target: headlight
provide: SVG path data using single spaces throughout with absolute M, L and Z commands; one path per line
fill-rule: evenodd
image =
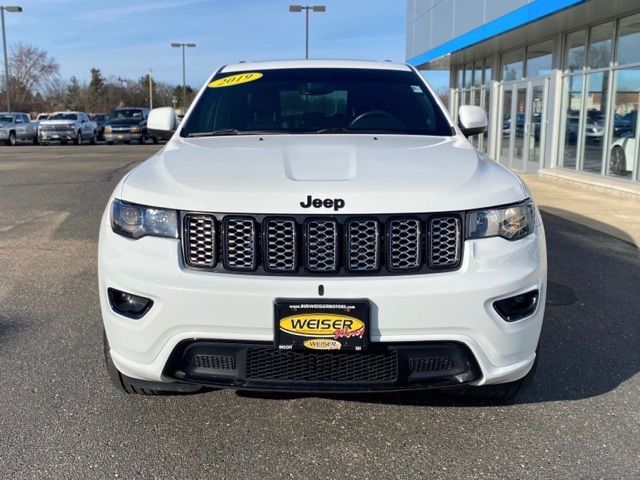
M 140 127 L 134 126 L 132 128 L 131 126 L 130 132 L 133 133 L 138 133 L 140 131 Z
M 531 200 L 527 200 L 523 203 L 506 207 L 473 211 L 467 213 L 467 238 L 472 239 L 499 236 L 508 240 L 518 240 L 527 236 L 532 233 L 535 225 L 535 206 Z
M 104 132 L 107 133 L 111 133 L 112 129 L 112 127 L 110 126 L 105 126 L 104 128 Z
M 113 201 L 111 209 L 111 224 L 114 232 L 129 238 L 138 239 L 147 235 L 171 238 L 178 238 L 178 218 L 176 210 L 167 210 L 126 203 L 116 199 Z

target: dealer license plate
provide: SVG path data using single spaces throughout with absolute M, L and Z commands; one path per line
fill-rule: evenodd
M 370 308 L 369 300 L 324 300 L 276 299 L 274 307 L 275 329 L 274 337 L 277 348 L 287 350 L 364 351 L 369 345 Z

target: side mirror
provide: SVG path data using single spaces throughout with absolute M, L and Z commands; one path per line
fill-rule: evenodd
M 160 108 L 157 108 L 150 111 L 147 121 L 147 129 L 150 134 L 167 134 L 175 131 L 177 125 L 176 116 L 176 111 L 171 107 L 164 107 Z
M 458 118 L 458 124 L 463 134 L 467 137 L 483 133 L 487 130 L 488 122 L 486 113 L 483 108 L 478 106 L 465 105 L 460 107 Z

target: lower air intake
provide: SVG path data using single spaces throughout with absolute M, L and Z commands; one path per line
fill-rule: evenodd
M 318 382 L 330 382 L 334 383 L 345 382 L 394 382 L 398 375 L 398 357 L 397 352 L 393 351 L 370 353 L 336 353 L 296 351 L 291 351 L 257 348 L 247 349 L 246 366 L 247 379 L 260 380 L 313 383 Z

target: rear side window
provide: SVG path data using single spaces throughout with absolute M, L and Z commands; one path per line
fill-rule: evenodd
M 216 75 L 205 89 L 181 131 L 182 136 L 197 135 L 232 130 L 236 133 L 249 132 L 274 133 L 303 133 L 324 132 L 347 133 L 386 133 L 443 136 L 452 136 L 452 129 L 445 116 L 419 77 L 412 71 L 377 70 L 373 69 L 308 68 L 304 69 L 279 69 L 240 73 L 227 73 Z

